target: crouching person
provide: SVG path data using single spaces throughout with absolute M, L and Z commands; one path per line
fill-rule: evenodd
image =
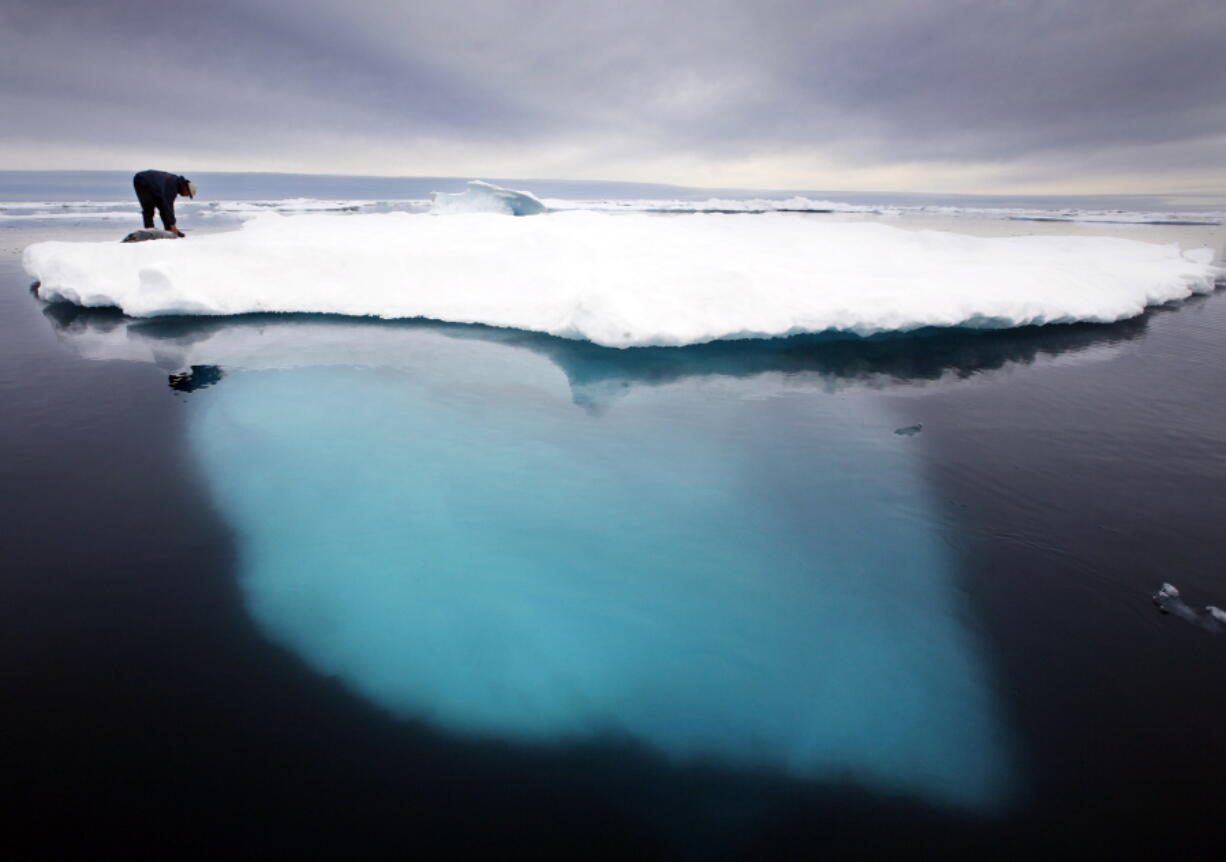
M 153 216 L 155 208 L 160 216 L 164 229 L 182 238 L 185 234 L 177 228 L 174 207 L 174 201 L 179 194 L 194 198 L 197 190 L 196 185 L 184 177 L 166 172 L 154 170 L 145 170 L 134 175 L 133 182 L 135 191 L 141 206 L 144 228 L 149 229 L 154 227 Z

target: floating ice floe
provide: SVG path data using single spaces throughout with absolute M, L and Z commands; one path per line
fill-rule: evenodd
M 1155 603 L 1161 608 L 1167 600 L 1179 598 L 1180 594 L 1179 590 L 1170 583 L 1163 583 L 1159 590 L 1155 593 L 1154 598 Z
M 938 231 L 910 231 L 878 223 L 830 223 L 780 212 L 748 218 L 713 213 L 674 218 L 640 214 L 564 212 L 524 220 L 480 212 L 441 218 L 406 213 L 282 216 L 265 213 L 232 232 L 193 237 L 188 242 L 139 244 L 46 242 L 27 247 L 23 264 L 41 282 L 40 297 L 97 307 L 114 306 L 133 316 L 301 312 L 478 323 L 541 332 L 612 346 L 676 346 L 726 339 L 770 337 L 838 330 L 863 335 L 937 327 L 1005 328 L 1033 324 L 1116 321 L 1141 314 L 1144 308 L 1212 291 L 1223 270 L 1212 263 L 1213 252 L 1115 238 L 1047 236 L 985 238 Z
M 1213 632 L 1221 632 L 1226 631 L 1223 627 L 1226 623 L 1226 611 L 1212 605 L 1206 606 L 1204 615 L 1192 607 L 1182 599 L 1180 591 L 1170 583 L 1164 583 L 1153 597 L 1154 604 L 1164 613 L 1171 614 Z

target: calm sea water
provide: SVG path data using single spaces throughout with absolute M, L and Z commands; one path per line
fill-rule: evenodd
M 15 841 L 51 853 L 70 841 L 146 853 L 395 852 L 573 857 L 711 857 L 1135 855 L 1151 847 L 1202 858 L 1219 847 L 1226 754 L 1226 636 L 1204 620 L 1158 613 L 1149 596 L 1169 580 L 1192 607 L 1226 606 L 1226 403 L 1220 398 L 1226 304 L 1220 293 L 1112 326 L 1062 326 L 998 332 L 930 332 L 885 339 L 810 338 L 626 351 L 480 327 L 360 322 L 317 317 L 142 321 L 35 301 L 14 252 L 37 238 L 114 239 L 114 224 L 9 227 L 0 268 L 0 436 L 4 497 L 5 760 Z M 1161 227 L 1161 239 L 1199 243 L 1197 228 Z

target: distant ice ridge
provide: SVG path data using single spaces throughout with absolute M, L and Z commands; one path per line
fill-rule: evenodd
M 885 211 L 958 216 L 962 215 L 1026 221 L 1059 222 L 1075 222 L 1109 224 L 1196 225 L 1220 225 L 1226 222 L 1226 212 L 1163 212 L 1151 211 L 1060 209 L 920 205 L 912 206 L 886 207 Z
M 137 206 L 122 210 L 122 204 L 115 202 L 96 204 L 82 202 L 78 204 L 39 204 L 11 203 L 0 205 L 0 222 L 80 220 L 128 220 L 139 224 L 140 214 Z
M 962 205 L 868 204 L 793 196 L 787 198 L 631 199 L 601 199 L 537 198 L 529 192 L 513 191 L 475 180 L 473 185 L 460 194 L 435 193 L 433 200 L 408 198 L 356 199 L 291 198 L 259 200 L 178 200 L 176 206 L 186 221 L 196 218 L 242 220 L 270 211 L 286 214 L 318 212 L 351 212 L 376 213 L 392 211 L 489 212 L 518 215 L 564 210 L 582 210 L 679 214 L 707 213 L 758 214 L 771 212 L 962 217 L 998 220 L 1110 224 L 1187 225 L 1221 225 L 1226 223 L 1226 211 L 1152 211 L 1030 208 L 1022 207 L 979 207 Z M 0 222 L 63 220 L 130 220 L 139 216 L 136 203 L 125 198 L 105 201 L 0 201 Z
M 586 210 L 632 212 L 681 213 L 762 213 L 770 212 L 815 213 L 864 213 L 879 214 L 898 211 L 897 207 L 871 206 L 794 196 L 786 199 L 735 199 L 713 198 L 701 201 L 666 199 L 590 200 L 546 199 L 545 203 L 553 210 Z
M 1000 207 L 983 207 L 952 205 L 865 204 L 793 196 L 785 199 L 767 198 L 737 199 L 715 198 L 700 201 L 673 199 L 574 200 L 549 198 L 544 202 L 553 210 L 592 210 L 626 212 L 687 213 L 763 213 L 772 212 L 864 214 L 891 216 L 910 215 L 962 216 L 1004 220 L 1117 224 L 1220 225 L 1226 222 L 1226 212 L 1178 212 Z
M 343 213 L 400 211 L 425 211 L 430 201 L 411 199 L 335 199 L 293 198 L 269 200 L 194 200 L 179 198 L 176 202 L 176 209 L 183 224 L 192 225 L 197 219 L 242 221 L 269 212 L 288 214 L 323 212 Z M 0 202 L 0 222 L 87 221 L 128 221 L 139 225 L 140 215 L 139 206 L 133 197 L 132 201 Z
M 40 297 L 91 306 L 114 306 L 133 316 L 302 312 L 475 323 L 540 332 L 617 347 L 685 345 L 723 339 L 766 337 L 835 330 L 866 335 L 931 326 L 993 328 L 1082 321 L 1111 322 L 1138 315 L 1147 307 L 1211 291 L 1222 270 L 1211 263 L 1213 253 L 1115 238 L 1041 236 L 983 238 L 938 231 L 909 231 L 879 223 L 832 223 L 779 212 L 747 218 L 713 213 L 671 218 L 638 213 L 563 212 L 526 220 L 481 212 L 436 218 L 421 214 L 257 216 L 237 231 L 194 237 L 185 242 L 145 244 L 45 242 L 27 247 L 23 265 L 41 283 Z
M 365 200 L 331 200 L 308 198 L 294 198 L 266 201 L 209 201 L 202 206 L 201 216 L 216 213 L 245 214 L 258 214 L 271 211 L 287 213 L 326 212 L 355 212 L 376 202 Z
M 480 180 L 468 181 L 465 192 L 453 194 L 437 192 L 433 195 L 432 212 L 439 214 L 494 213 L 519 216 L 543 214 L 547 209 L 545 204 L 529 192 L 506 189 Z

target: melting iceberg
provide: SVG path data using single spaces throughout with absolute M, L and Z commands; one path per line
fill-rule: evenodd
M 547 210 L 546 205 L 529 192 L 505 189 L 483 181 L 475 180 L 468 182 L 464 192 L 454 194 L 434 192 L 431 211 L 437 214 L 479 213 L 493 213 L 520 216 L 541 214 Z
M 424 214 L 258 216 L 236 231 L 189 238 L 187 242 L 142 244 L 46 242 L 27 247 L 23 264 L 41 283 L 40 296 L 90 306 L 115 306 L 134 316 L 307 312 L 479 323 L 548 333 L 610 346 L 683 345 L 716 340 L 838 330 L 867 334 L 932 326 L 1004 327 L 1074 321 L 1110 322 L 1140 314 L 1145 307 L 1212 290 L 1217 274 L 1210 248 L 1191 251 L 1119 238 L 1039 236 L 984 238 L 937 231 L 911 231 L 877 223 L 828 223 L 820 218 L 776 212 L 748 218 L 714 213 L 679 217 L 634 213 L 564 212 L 523 219 L 480 213 L 437 218 Z
M 976 808 L 1006 802 L 1012 765 L 988 670 L 956 584 L 956 562 L 934 528 L 943 516 L 927 490 L 913 449 L 890 432 L 900 423 L 875 400 L 876 386 L 963 376 L 977 370 L 1110 349 L 1143 331 L 1143 319 L 1107 328 L 1038 329 L 875 341 L 747 342 L 625 351 L 509 330 L 312 317 L 129 319 L 112 312 L 49 304 L 45 311 L 61 339 L 84 357 L 152 362 L 169 371 L 193 367 L 186 415 L 193 452 L 239 543 L 240 582 L 249 612 L 269 636 L 392 713 L 462 734 L 544 744 L 626 736 L 664 755 L 821 780 L 853 779 L 870 788 Z
M 1000 805 L 1010 785 L 1010 756 L 980 646 L 966 620 L 950 552 L 932 526 L 937 516 L 914 457 L 889 431 L 897 423 L 866 398 L 822 396 L 775 378 L 695 378 L 633 390 L 600 416 L 575 409 L 566 380 L 546 357 L 493 340 L 453 338 L 428 329 L 404 329 L 413 359 L 396 368 L 327 366 L 235 371 L 188 399 L 189 438 L 213 493 L 238 540 L 241 585 L 249 611 L 268 635 L 384 709 L 462 735 L 547 745 L 624 738 L 681 762 L 699 761 L 820 780 L 853 781 L 874 790 L 976 809 Z

